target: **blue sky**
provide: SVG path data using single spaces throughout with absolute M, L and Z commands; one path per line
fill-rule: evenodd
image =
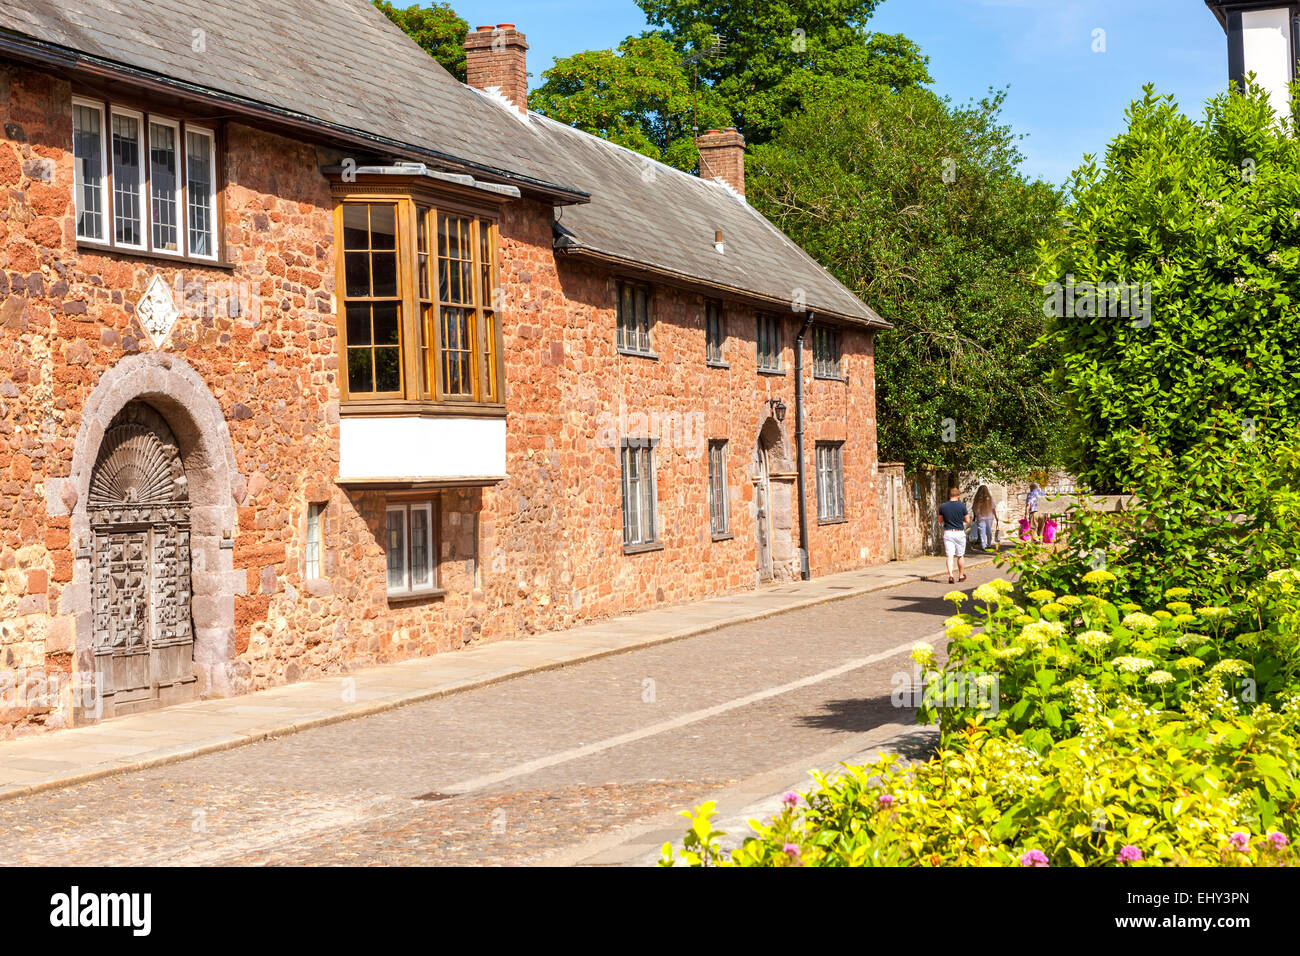
M 1064 180 L 1086 152 L 1101 153 L 1107 142 L 1123 128 L 1125 108 L 1146 83 L 1154 83 L 1161 92 L 1173 93 L 1186 112 L 1199 116 L 1204 100 L 1226 87 L 1226 43 L 1222 30 L 1201 0 L 884 0 L 870 24 L 876 31 L 907 34 L 929 55 L 935 91 L 961 102 L 982 95 L 991 87 L 1011 87 L 1003 115 L 1015 131 L 1026 136 L 1020 147 L 1027 157 L 1026 171 L 1058 184 Z M 640 8 L 631 0 L 452 0 L 452 6 L 473 25 L 512 22 L 528 36 L 534 84 L 554 58 L 585 50 L 613 47 L 624 37 L 647 28 Z M 1105 52 L 1094 52 L 1094 31 L 1104 30 Z

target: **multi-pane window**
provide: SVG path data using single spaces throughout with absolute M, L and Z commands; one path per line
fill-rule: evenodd
M 711 440 L 708 446 L 710 519 L 712 536 L 717 537 L 729 534 L 729 507 L 726 460 L 727 442 L 723 440 Z
M 815 326 L 813 332 L 814 375 L 817 377 L 838 379 L 843 377 L 841 361 L 840 334 L 838 330 L 822 326 Z
M 782 350 L 783 346 L 780 321 L 777 317 L 768 315 L 759 315 L 756 322 L 757 364 L 760 371 L 782 371 Z
M 816 467 L 816 485 L 819 520 L 842 520 L 845 516 L 845 506 L 842 449 L 842 442 L 818 442 L 815 449 Z
M 345 346 L 348 354 L 347 399 L 500 403 L 494 222 L 474 215 L 450 212 L 406 198 L 377 198 L 371 202 L 351 198 L 341 202 L 338 213 L 344 276 Z
M 73 102 L 73 141 L 77 238 L 81 240 L 112 245 L 127 250 L 211 259 L 217 258 L 215 133 L 209 129 L 177 120 L 78 98 Z
M 402 299 L 398 281 L 397 206 L 392 203 L 347 204 L 343 210 L 343 242 L 347 352 L 347 382 L 349 395 L 401 396 L 403 392 L 402 359 Z
M 77 236 L 84 238 L 103 239 L 105 230 L 106 199 L 105 194 L 107 182 L 103 158 L 104 152 L 103 107 L 77 103 L 73 107 L 73 139 L 76 216 Z
M 113 242 L 121 246 L 143 248 L 145 243 L 142 226 L 142 196 L 145 190 L 144 167 L 141 161 L 141 116 L 115 111 L 112 116 L 112 172 L 114 224 Z
M 706 320 L 706 361 L 713 364 L 724 364 L 724 350 L 725 334 L 722 304 L 712 301 L 707 301 L 705 306 Z
M 308 503 L 306 537 L 304 552 L 304 577 L 309 580 L 321 578 L 322 532 L 322 518 L 325 507 L 325 503 Z
M 617 324 L 616 346 L 622 350 L 647 354 L 651 354 L 650 343 L 650 291 L 648 287 L 639 284 L 627 282 L 618 282 Z
M 656 491 L 654 471 L 654 450 L 651 442 L 644 440 L 627 440 L 621 448 L 623 507 L 624 547 L 651 545 L 657 541 L 656 520 Z
M 433 503 L 428 501 L 391 504 L 387 506 L 385 542 L 387 566 L 387 591 L 390 596 L 416 595 L 436 590 Z

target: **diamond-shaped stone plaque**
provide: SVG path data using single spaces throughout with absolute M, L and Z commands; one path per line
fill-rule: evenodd
M 136 306 L 136 313 L 142 325 L 150 337 L 155 348 L 160 348 L 167 339 L 179 316 L 172 292 L 160 274 L 155 276 Z

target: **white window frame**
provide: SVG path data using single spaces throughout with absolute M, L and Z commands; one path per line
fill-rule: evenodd
M 434 502 L 430 500 L 415 501 L 390 503 L 386 506 L 384 530 L 385 562 L 385 576 L 387 592 L 390 597 L 409 597 L 438 592 L 438 563 L 435 549 L 436 537 L 434 526 Z M 429 584 L 417 587 L 411 584 L 412 523 L 410 519 L 411 513 L 418 511 L 426 513 L 426 543 L 429 566 Z M 395 585 L 388 581 L 389 537 L 389 516 L 395 513 L 402 514 L 403 529 L 402 584 Z
M 101 133 L 100 151 L 101 179 L 99 191 L 102 231 L 99 235 L 86 234 L 77 229 L 77 241 L 139 254 L 212 262 L 220 261 L 222 253 L 222 223 L 219 206 L 221 174 L 218 164 L 218 139 L 216 130 L 211 126 L 117 104 L 110 99 L 99 99 L 83 95 L 72 95 L 73 106 L 94 110 L 100 119 Z M 114 193 L 117 179 L 113 156 L 113 121 L 116 116 L 136 122 L 139 131 L 140 157 L 137 187 L 139 191 L 141 244 L 120 242 L 116 240 L 117 198 Z M 154 242 L 152 143 L 154 125 L 172 129 L 176 140 L 177 160 L 177 250 L 159 248 Z M 189 172 L 189 137 L 191 133 L 206 139 L 207 159 L 210 174 L 206 202 L 209 212 L 207 236 L 211 253 L 194 253 L 191 232 Z M 83 201 L 82 190 L 77 187 L 74 179 L 74 214 L 79 222 Z
M 188 255 L 192 258 L 216 261 L 219 253 L 219 232 L 217 195 L 218 175 L 216 149 L 216 134 L 213 129 L 203 126 L 186 123 L 183 127 L 184 141 L 182 151 L 184 173 L 182 182 L 186 216 L 185 248 Z M 208 141 L 210 181 L 208 194 L 209 220 L 208 238 L 212 251 L 211 255 L 192 252 L 188 216 L 189 208 L 189 150 L 188 137 L 191 132 L 206 136 Z
M 151 212 L 147 181 L 147 174 L 149 161 L 146 117 L 143 112 L 113 105 L 109 111 L 109 128 L 106 140 L 106 157 L 112 185 L 112 222 L 109 234 L 110 243 L 116 248 L 135 251 L 149 251 L 151 244 Z M 112 119 L 119 116 L 133 119 L 137 124 L 139 132 L 138 188 L 141 244 L 137 245 L 119 241 L 116 236 L 116 222 L 118 215 L 116 191 L 117 175 L 113 154 L 113 140 Z
M 147 118 L 148 133 L 147 142 L 148 174 L 148 213 L 149 247 L 152 252 L 161 255 L 184 257 L 188 247 L 187 198 L 186 142 L 180 121 L 150 114 Z M 174 136 L 174 147 L 176 154 L 176 188 L 173 198 L 177 211 L 177 247 L 174 251 L 160 248 L 155 244 L 153 157 L 153 129 L 155 125 L 172 129 Z
M 100 137 L 98 158 L 100 167 L 99 202 L 100 234 L 96 236 L 83 234 L 80 230 L 81 207 L 83 199 L 83 187 L 80 181 L 80 158 L 74 158 L 74 213 L 77 223 L 77 239 L 100 243 L 110 242 L 112 224 L 108 188 L 111 179 L 109 165 L 111 154 L 110 142 L 111 132 L 110 123 L 106 121 L 105 105 L 101 102 L 83 97 L 73 96 L 72 106 L 94 110 L 99 118 Z M 76 134 L 74 130 L 74 149 L 75 153 Z
M 323 578 L 323 559 L 324 553 L 322 528 L 327 502 L 309 502 L 306 517 L 306 529 L 304 549 L 304 580 L 317 580 Z

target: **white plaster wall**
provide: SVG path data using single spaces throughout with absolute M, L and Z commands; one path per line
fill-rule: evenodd
M 506 420 L 490 418 L 400 417 L 347 418 L 340 420 L 340 480 L 383 479 L 428 479 L 494 477 L 506 476 Z
M 1245 11 L 1242 15 L 1244 58 L 1244 67 L 1247 73 L 1255 73 L 1257 82 L 1268 92 L 1270 104 L 1279 117 L 1288 115 L 1291 74 L 1289 31 L 1289 12 L 1286 8 L 1278 10 Z

